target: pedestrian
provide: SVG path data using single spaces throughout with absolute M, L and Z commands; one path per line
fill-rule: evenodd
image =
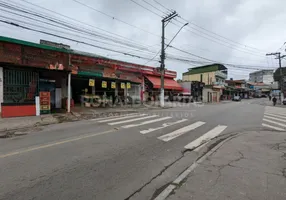
M 269 101 L 271 101 L 271 95 L 269 95 Z
M 277 99 L 275 96 L 272 98 L 273 103 L 274 107 L 276 105 Z

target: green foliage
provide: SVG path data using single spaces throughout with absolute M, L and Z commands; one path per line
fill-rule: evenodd
M 274 75 L 274 81 L 280 81 L 280 69 L 278 68 L 274 73 L 273 77 Z M 286 76 L 286 67 L 282 67 L 282 76 Z

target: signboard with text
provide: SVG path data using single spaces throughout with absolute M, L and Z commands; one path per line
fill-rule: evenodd
M 107 81 L 102 81 L 102 88 L 107 88 Z
M 128 81 L 126 84 L 126 88 L 129 89 L 131 88 L 131 85 Z
M 89 86 L 93 86 L 91 87 L 95 86 L 95 80 L 93 79 L 89 79 Z
M 121 83 L 121 89 L 125 89 L 125 83 Z
M 111 88 L 114 89 L 116 88 L 116 82 L 111 82 Z

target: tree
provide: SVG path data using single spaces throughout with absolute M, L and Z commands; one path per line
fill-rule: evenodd
M 280 75 L 280 68 L 276 69 L 276 70 L 273 75 L 274 79 L 274 81 L 280 81 L 281 76 Z M 282 67 L 282 77 L 286 76 L 286 67 Z

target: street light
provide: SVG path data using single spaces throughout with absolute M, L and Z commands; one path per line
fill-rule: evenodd
M 177 36 L 184 27 L 188 25 L 188 23 L 184 24 L 178 31 L 171 40 L 165 48 L 165 22 L 167 22 L 169 21 L 178 15 L 176 12 L 173 12 L 172 14 L 163 19 L 162 20 L 162 40 L 161 57 L 161 83 L 160 100 L 160 106 L 163 107 L 164 107 L 164 83 L 165 65 L 164 63 L 165 59 L 165 50 L 169 47 L 171 43 Z

